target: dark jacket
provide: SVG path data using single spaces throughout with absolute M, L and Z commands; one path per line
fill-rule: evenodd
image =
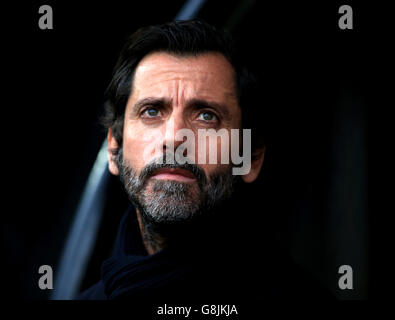
M 101 279 L 93 286 L 79 295 L 78 300 L 113 300 L 148 297 L 152 299 L 182 299 L 193 302 L 209 299 L 244 299 L 253 298 L 276 299 L 333 299 L 332 295 L 325 289 L 307 272 L 301 268 L 264 236 L 258 237 L 249 234 L 248 226 L 242 224 L 238 218 L 231 214 L 233 208 L 231 200 L 226 206 L 220 208 L 221 213 L 206 219 L 196 222 L 192 228 L 187 227 L 182 239 L 186 238 L 151 256 L 147 255 L 143 246 L 133 205 L 126 212 L 120 223 L 113 256 L 105 261 L 102 266 Z

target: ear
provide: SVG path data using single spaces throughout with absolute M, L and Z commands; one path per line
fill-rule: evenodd
M 250 183 L 256 180 L 261 170 L 263 164 L 265 153 L 266 147 L 265 147 L 255 150 L 252 156 L 251 164 L 251 168 L 248 174 L 244 175 L 241 176 L 244 182 L 246 183 Z
M 109 171 L 114 175 L 119 175 L 119 172 L 117 164 L 115 160 L 115 157 L 112 151 L 118 148 L 118 144 L 115 138 L 113 137 L 112 132 L 112 128 L 110 128 L 108 132 L 107 139 L 107 151 L 109 166 Z

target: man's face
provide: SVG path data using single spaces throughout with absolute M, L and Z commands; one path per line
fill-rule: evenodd
M 115 175 L 119 172 L 129 195 L 148 216 L 156 221 L 165 221 L 184 220 L 203 210 L 230 195 L 233 183 L 233 179 L 230 164 L 221 164 L 219 151 L 217 164 L 198 164 L 197 158 L 199 150 L 198 129 L 228 129 L 241 129 L 241 113 L 236 94 L 234 71 L 231 65 L 223 55 L 214 53 L 183 57 L 160 52 L 156 52 L 146 56 L 139 64 L 135 73 L 132 90 L 125 111 L 123 143 L 116 168 L 110 164 L 110 169 Z M 181 129 L 189 129 L 194 133 L 195 141 L 194 145 L 195 151 L 192 165 L 159 165 L 165 154 L 169 154 L 183 142 L 175 139 L 177 131 Z M 217 139 L 217 146 L 212 146 L 208 142 L 205 151 L 209 153 L 209 148 L 215 147 L 221 151 L 221 139 Z

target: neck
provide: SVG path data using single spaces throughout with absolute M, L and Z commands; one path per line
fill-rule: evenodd
M 239 216 L 234 214 L 235 208 L 234 202 L 230 199 L 225 203 L 216 207 L 202 215 L 199 216 L 190 221 L 165 225 L 157 225 L 145 219 L 138 208 L 136 208 L 136 213 L 143 244 L 148 254 L 152 255 L 160 251 L 165 248 L 176 248 L 184 252 L 204 250 L 205 247 L 213 251 L 215 246 L 220 247 L 223 251 L 224 241 L 229 244 L 229 241 L 235 237 L 234 228 L 235 225 L 240 226 Z
M 152 255 L 160 251 L 166 247 L 167 245 L 167 239 L 163 236 L 154 230 L 150 226 L 145 223 L 144 222 L 141 214 L 139 210 L 137 208 L 136 213 L 139 226 L 140 232 L 142 236 L 143 243 L 146 250 L 149 255 Z
M 156 226 L 146 221 L 138 209 L 136 211 L 139 227 L 143 243 L 148 255 L 152 255 L 167 247 L 176 248 L 186 254 L 189 252 L 195 252 L 201 250 L 204 248 L 214 248 L 216 245 L 224 235 L 225 231 L 221 229 L 215 216 L 210 216 L 210 221 L 207 221 L 207 217 L 200 217 L 187 223 L 162 226 Z M 225 222 L 221 222 L 221 226 L 223 227 Z

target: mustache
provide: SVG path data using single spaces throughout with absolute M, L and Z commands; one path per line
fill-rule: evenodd
M 205 173 L 202 168 L 196 165 L 191 163 L 187 163 L 183 164 L 179 163 L 174 158 L 174 164 L 170 163 L 166 163 L 166 157 L 169 157 L 169 154 L 163 154 L 163 156 L 155 159 L 143 168 L 139 175 L 140 182 L 144 185 L 150 177 L 154 175 L 158 170 L 163 169 L 181 169 L 189 171 L 197 180 L 197 181 L 201 189 L 207 182 L 207 178 Z

